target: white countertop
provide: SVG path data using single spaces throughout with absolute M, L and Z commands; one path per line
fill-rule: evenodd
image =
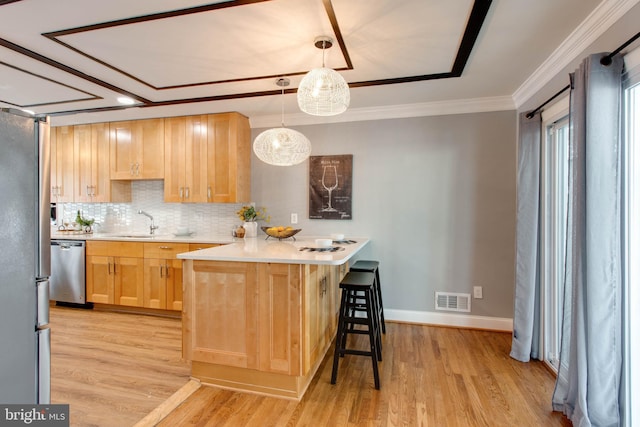
M 233 243 L 222 246 L 178 254 L 179 259 L 203 260 L 208 261 L 228 261 L 274 263 L 299 264 L 316 264 L 339 265 L 344 264 L 370 241 L 366 238 L 345 238 L 356 243 L 343 243 L 332 245 L 341 249 L 334 252 L 314 252 L 300 249 L 307 248 L 316 248 L 315 237 L 296 237 L 296 242 L 290 239 L 279 241 L 271 238 L 267 240 L 262 237 L 238 239 Z

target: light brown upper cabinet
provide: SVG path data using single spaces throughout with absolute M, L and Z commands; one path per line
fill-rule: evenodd
M 75 161 L 74 166 L 74 202 L 131 202 L 131 188 L 130 183 L 122 181 L 110 181 L 110 158 L 109 123 L 95 123 L 97 124 L 79 125 L 74 126 Z
M 73 202 L 74 190 L 74 128 L 70 126 L 59 127 L 51 128 L 50 137 L 50 144 L 51 150 L 50 154 L 51 180 L 51 202 Z
M 207 126 L 207 201 L 217 203 L 229 203 L 246 202 L 250 200 L 250 186 L 251 176 L 250 172 L 251 152 L 250 129 L 248 118 L 238 113 L 223 113 L 209 116 Z
M 165 118 L 165 169 L 164 202 L 184 202 L 203 203 L 207 202 L 207 115 Z
M 164 179 L 164 119 L 141 120 L 118 122 L 110 123 L 110 179 L 115 180 Z
M 237 113 L 216 114 L 169 118 L 165 119 L 165 171 L 164 202 L 231 203 L 250 201 L 250 131 L 248 119 Z

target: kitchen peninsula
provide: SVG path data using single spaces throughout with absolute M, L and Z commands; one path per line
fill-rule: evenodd
M 333 244 L 332 251 L 316 252 L 314 239 L 299 239 L 295 241 L 264 240 L 260 237 L 246 239 L 227 245 L 179 254 L 178 258 L 183 260 L 183 356 L 192 362 L 192 376 L 205 383 L 233 389 L 295 399 L 302 397 L 331 343 L 336 330 L 339 299 L 339 282 L 347 271 L 348 263 L 370 240 L 363 238 L 356 238 Z

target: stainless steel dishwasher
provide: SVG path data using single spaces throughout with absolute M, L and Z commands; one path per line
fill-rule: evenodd
M 51 267 L 50 290 L 50 299 L 60 303 L 69 303 L 73 304 L 86 305 L 85 259 L 85 241 L 71 240 L 51 240 Z

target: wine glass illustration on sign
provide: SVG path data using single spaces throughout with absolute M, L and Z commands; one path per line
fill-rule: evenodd
M 323 212 L 335 212 L 338 210 L 332 207 L 332 191 L 338 187 L 338 180 L 337 169 L 335 165 L 324 165 L 323 168 L 322 182 L 322 186 L 328 191 L 328 206 L 322 209 Z

